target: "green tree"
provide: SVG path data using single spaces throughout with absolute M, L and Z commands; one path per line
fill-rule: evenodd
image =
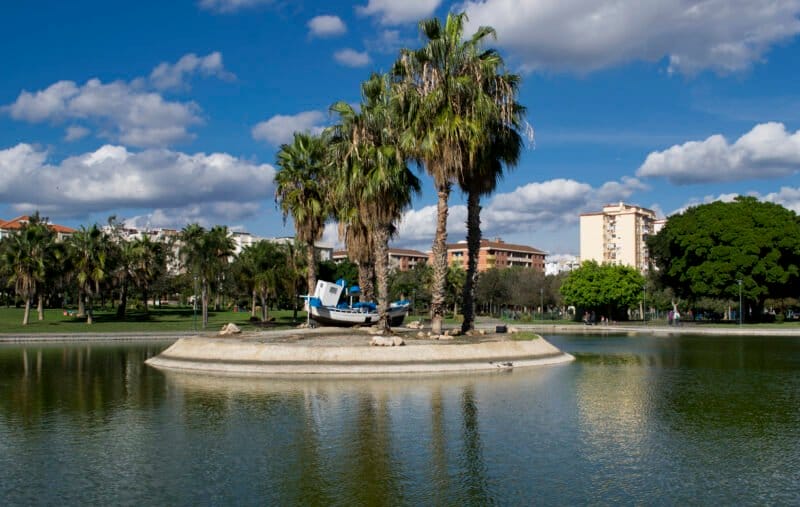
M 704 297 L 727 300 L 738 301 L 741 281 L 741 292 L 746 308 L 753 308 L 753 316 L 760 319 L 766 298 L 793 297 L 797 295 L 797 284 L 800 279 L 800 221 L 797 214 L 777 204 L 759 201 L 755 198 L 739 196 L 732 202 L 718 202 L 692 207 L 681 213 L 670 217 L 665 226 L 658 234 L 649 238 L 647 243 L 651 258 L 658 270 L 658 278 L 664 285 L 673 289 L 678 297 L 694 301 Z
M 242 271 L 245 275 L 246 281 L 252 292 L 253 308 L 255 308 L 255 297 L 259 298 L 261 305 L 261 322 L 269 321 L 269 307 L 272 302 L 279 294 L 281 287 L 285 285 L 284 279 L 288 263 L 287 251 L 283 246 L 270 241 L 262 240 L 252 245 L 245 247 L 235 262 L 243 267 Z
M 208 230 L 196 223 L 186 226 L 181 233 L 182 245 L 180 254 L 185 268 L 191 273 L 195 281 L 199 283 L 201 292 L 202 318 L 202 327 L 206 327 L 208 323 L 208 305 L 210 293 L 214 284 L 219 278 L 229 259 L 233 254 L 234 245 L 226 226 L 215 226 Z
M 47 225 L 45 221 L 41 220 L 37 212 L 18 232 L 3 240 L 3 260 L 9 271 L 8 284 L 14 286 L 17 295 L 24 300 L 25 306 L 22 325 L 27 325 L 29 321 L 31 302 L 35 294 L 39 293 L 39 320 L 43 320 L 43 310 L 41 288 L 46 281 L 47 267 L 53 260 L 54 235 Z
M 363 221 L 368 233 L 367 244 L 374 246 L 375 270 L 379 319 L 377 326 L 385 330 L 389 330 L 389 271 L 388 244 L 405 209 L 410 206 L 413 194 L 420 191 L 419 179 L 408 169 L 406 153 L 401 150 L 399 142 L 400 126 L 397 113 L 393 106 L 388 76 L 373 74 L 369 80 L 362 84 L 362 104 L 359 112 L 346 102 L 335 103 L 332 109 L 339 114 L 340 122 L 334 129 L 332 148 L 333 157 L 338 167 L 335 180 L 336 194 L 340 196 L 339 201 L 348 201 L 357 204 L 359 221 Z
M 68 249 L 74 268 L 79 294 L 79 316 L 84 315 L 83 304 L 85 299 L 89 304 L 85 308 L 85 313 L 88 325 L 93 323 L 93 316 L 94 296 L 100 293 L 100 283 L 107 277 L 106 262 L 108 256 L 109 242 L 103 231 L 95 224 L 88 228 L 83 227 L 69 238 Z
M 426 171 L 433 179 L 438 198 L 436 232 L 433 244 L 433 276 L 431 310 L 433 333 L 441 333 L 445 306 L 447 263 L 447 231 L 448 201 L 452 186 L 462 172 L 470 169 L 466 162 L 475 152 L 471 148 L 477 140 L 483 140 L 482 130 L 487 126 L 485 120 L 493 110 L 492 101 L 481 85 L 483 73 L 487 70 L 481 63 L 481 43 L 495 32 L 491 28 L 482 27 L 472 36 L 464 37 L 465 13 L 448 15 L 443 25 L 437 18 L 420 21 L 420 31 L 425 41 L 425 46 L 417 50 L 404 50 L 392 70 L 398 84 L 395 96 L 406 125 L 402 143 L 424 167 Z
M 307 263 L 307 294 L 313 294 L 316 284 L 316 251 L 314 245 L 316 241 L 320 240 L 324 231 L 324 226 L 331 213 L 330 199 L 330 172 L 327 162 L 328 141 L 325 137 L 295 132 L 292 144 L 282 144 L 277 155 L 277 164 L 280 169 L 275 176 L 276 188 L 275 199 L 283 213 L 284 221 L 290 214 L 293 219 L 297 239 L 306 245 Z
M 628 320 L 627 309 L 638 305 L 641 300 L 642 289 L 646 279 L 636 270 L 628 266 L 605 264 L 601 265 L 594 261 L 585 261 L 579 268 L 570 272 L 562 285 L 560 291 L 567 305 L 574 305 L 581 310 L 596 311 L 602 315 L 617 320 Z

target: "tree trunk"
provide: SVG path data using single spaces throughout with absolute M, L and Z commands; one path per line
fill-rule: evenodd
M 142 298 L 144 306 L 144 313 L 147 314 L 149 313 L 149 309 L 148 304 L 149 295 L 148 291 L 146 287 L 142 288 Z
M 25 301 L 25 306 L 22 325 L 28 325 L 29 321 L 31 303 L 31 299 L 30 296 L 26 296 Z
M 44 297 L 42 293 L 38 294 L 38 302 L 37 306 L 38 318 L 39 322 L 44 320 Z
M 316 252 L 313 241 L 309 241 L 306 246 L 307 250 L 306 254 L 307 256 L 307 283 L 308 291 L 307 293 L 310 297 L 314 292 L 317 280 L 316 265 Z
M 375 268 L 377 284 L 377 297 L 379 320 L 377 325 L 379 330 L 390 331 L 390 325 L 388 315 L 389 305 L 388 282 L 388 251 L 389 229 L 392 224 L 387 225 L 379 225 L 376 230 L 375 247 Z
M 251 295 L 251 317 L 255 317 L 256 315 L 256 309 L 255 311 L 257 300 L 257 294 L 255 289 L 253 289 Z
M 78 306 L 77 317 L 86 317 L 85 300 L 85 290 L 82 286 L 80 289 L 79 287 L 78 302 Z
M 118 319 L 125 319 L 126 315 L 127 308 L 128 290 L 128 281 L 126 276 L 122 284 L 120 296 L 120 303 L 117 309 L 116 315 Z
M 268 318 L 267 300 L 265 292 L 261 292 L 260 295 L 261 307 L 262 305 L 261 314 L 261 321 L 263 322 L 267 322 Z
M 433 263 L 433 273 L 431 303 L 432 333 L 436 335 L 441 334 L 445 309 L 445 298 L 447 267 L 447 249 L 446 245 L 447 235 L 448 200 L 451 188 L 449 183 L 438 185 L 437 222 L 436 233 L 432 247 Z
M 373 260 L 369 262 L 366 262 L 359 266 L 359 284 L 361 292 L 361 301 L 375 301 L 375 290 L 373 281 L 375 277 L 375 264 Z
M 475 310 L 474 312 L 475 290 L 477 283 L 477 264 L 480 247 L 481 236 L 480 221 L 480 197 L 477 191 L 469 191 L 468 199 L 467 238 L 468 254 L 466 276 L 465 282 L 462 293 L 462 312 L 464 317 L 461 330 L 464 333 L 474 330 Z
M 88 301 L 86 313 L 87 319 L 87 324 L 91 325 L 92 323 L 93 325 L 93 300 L 91 296 L 92 295 L 88 293 L 86 294 Z

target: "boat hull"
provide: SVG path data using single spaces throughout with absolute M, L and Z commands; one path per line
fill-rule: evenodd
M 354 309 L 341 309 L 326 307 L 312 307 L 310 317 L 315 321 L 324 325 L 349 327 L 356 326 L 368 326 L 373 325 L 379 321 L 379 314 L 376 312 L 367 312 Z M 393 307 L 389 309 L 388 315 L 390 326 L 396 326 L 401 325 L 408 312 L 408 307 Z

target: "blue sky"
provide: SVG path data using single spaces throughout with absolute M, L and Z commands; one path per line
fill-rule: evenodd
M 517 167 L 507 173 L 496 194 L 484 200 L 484 236 L 538 247 L 553 254 L 578 253 L 578 215 L 621 200 L 654 209 L 663 217 L 692 205 L 748 193 L 800 212 L 800 74 L 800 0 L 492 0 L 457 2 L 434 0 L 362 0 L 355 3 L 265 0 L 193 0 L 135 2 L 54 1 L 4 2 L 1 8 L 0 57 L 7 68 L 0 83 L 0 219 L 38 210 L 54 222 L 74 226 L 102 223 L 112 214 L 136 226 L 183 228 L 187 223 L 223 224 L 262 236 L 294 235 L 291 221 L 285 225 L 273 199 L 276 150 L 296 130 L 318 130 L 331 122 L 327 107 L 337 101 L 359 102 L 359 85 L 373 71 L 387 71 L 402 47 L 419 47 L 417 20 L 461 9 L 469 14 L 469 34 L 480 25 L 494 26 L 499 37 L 491 45 L 499 49 L 510 69 L 524 76 L 519 99 L 528 109 L 527 119 L 535 132 Z M 404 218 L 394 245 L 428 250 L 434 234 L 435 196 L 429 179 L 423 177 L 424 191 Z M 448 241 L 464 239 L 464 198 L 453 192 Z M 336 243 L 335 225 L 326 231 L 326 241 Z

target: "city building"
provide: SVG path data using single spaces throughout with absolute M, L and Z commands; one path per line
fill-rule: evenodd
M 621 202 L 604 206 L 602 211 L 580 214 L 580 255 L 581 261 L 593 260 L 599 263 L 608 263 L 633 267 L 641 272 L 647 271 L 649 258 L 646 243 L 647 236 L 655 233 L 656 213 L 649 209 Z
M 428 259 L 428 254 L 416 250 L 395 248 L 389 248 L 389 270 L 410 271 L 417 265 L 421 263 L 426 263 Z M 332 255 L 332 260 L 336 261 L 340 261 L 348 258 L 346 250 L 335 250 Z
M 482 272 L 492 268 L 506 268 L 516 266 L 535 269 L 544 273 L 546 253 L 533 247 L 507 243 L 498 238 L 494 240 L 481 239 L 477 267 L 478 272 Z M 447 265 L 460 264 L 466 271 L 468 258 L 468 249 L 466 241 L 447 245 Z
M 28 223 L 30 219 L 26 214 L 7 221 L 0 220 L 0 239 L 11 234 L 13 234 L 20 230 L 24 225 Z M 76 232 L 76 230 L 68 227 L 56 224 L 48 223 L 50 230 L 56 233 L 56 241 L 62 241 Z
M 569 272 L 580 267 L 580 260 L 577 256 L 565 254 L 558 255 L 549 255 L 546 260 L 545 267 L 545 275 L 556 275 L 562 273 Z

